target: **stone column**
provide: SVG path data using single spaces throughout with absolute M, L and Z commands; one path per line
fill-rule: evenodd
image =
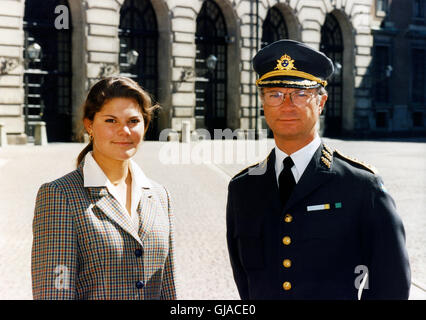
M 119 50 L 118 28 L 120 17 L 120 4 L 125 1 L 106 0 L 102 1 L 96 0 L 86 0 L 87 5 L 86 14 L 88 35 L 87 36 L 87 74 L 88 82 L 87 89 L 100 78 L 119 74 L 118 60 Z
M 46 123 L 42 121 L 36 121 L 38 122 L 34 122 L 30 123 L 34 126 L 34 145 L 46 146 L 48 143 L 46 129 Z
M 191 141 L 191 137 L 190 122 L 186 120 L 184 121 L 182 121 L 182 142 L 184 143 L 188 143 Z
M 3 147 L 7 146 L 7 140 L 6 133 L 4 129 L 4 124 L 2 123 L 0 123 L 0 147 Z
M 373 128 L 372 121 L 376 118 L 372 109 L 372 99 L 371 95 L 372 79 L 370 70 L 372 61 L 373 36 L 371 33 L 371 27 L 370 16 L 371 4 L 365 3 L 361 1 L 357 1 L 356 5 L 354 5 L 351 13 L 354 30 L 355 45 L 354 74 L 355 79 L 354 84 L 354 101 L 353 116 L 351 128 L 354 132 L 366 133 Z
M 181 132 L 183 121 L 188 121 L 190 125 L 190 131 L 196 129 L 196 124 L 194 115 L 194 111 L 196 103 L 195 98 L 195 63 L 196 51 L 195 38 L 197 13 L 201 7 L 202 4 L 180 0 L 175 2 L 175 6 L 169 8 L 173 12 L 172 25 L 172 55 L 173 59 L 172 70 L 172 92 L 171 96 L 172 112 L 171 126 L 173 130 Z
M 255 2 L 248 0 L 240 0 L 236 8 L 237 13 L 241 20 L 241 41 L 241 74 L 240 79 L 241 83 L 240 118 L 240 128 L 244 130 L 254 129 L 256 125 L 255 123 L 256 111 L 256 94 L 257 88 L 255 84 L 257 76 L 252 67 L 251 60 L 258 50 L 257 44 L 255 39 L 256 33 L 256 6 Z M 262 32 L 261 27 L 263 22 L 263 18 L 266 16 L 266 9 L 264 4 L 260 0 L 259 7 L 259 39 L 261 38 Z M 260 109 L 258 112 L 258 129 L 262 128 L 262 122 L 260 118 Z M 258 105 L 260 108 L 260 103 Z

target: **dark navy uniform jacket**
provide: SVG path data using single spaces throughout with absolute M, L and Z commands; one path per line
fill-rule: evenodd
M 227 236 L 228 248 L 235 281 L 242 299 L 358 299 L 359 283 L 369 271 L 361 299 L 408 299 L 410 284 L 410 269 L 405 243 L 405 234 L 402 222 L 396 211 L 394 201 L 384 188 L 381 178 L 364 165 L 342 155 L 321 144 L 297 184 L 284 209 L 280 201 L 275 171 L 275 153 L 273 149 L 266 160 L 237 174 L 230 182 L 227 206 Z

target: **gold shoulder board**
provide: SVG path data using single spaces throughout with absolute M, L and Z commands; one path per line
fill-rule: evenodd
M 355 158 L 353 158 L 349 156 L 343 154 L 339 151 L 335 149 L 334 151 L 335 155 L 342 159 L 347 161 L 353 164 L 357 167 L 359 167 L 371 172 L 371 173 L 376 174 L 378 174 L 378 170 L 375 167 L 368 164 Z

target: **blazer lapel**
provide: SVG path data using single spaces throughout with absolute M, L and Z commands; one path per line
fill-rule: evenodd
M 309 194 L 327 182 L 337 174 L 331 169 L 331 163 L 332 155 L 330 155 L 328 149 L 327 150 L 322 143 L 318 148 L 299 181 L 296 185 L 291 196 L 288 201 L 284 209 L 288 210 L 287 209 L 296 204 L 303 199 Z
M 119 226 L 133 237 L 137 241 L 142 245 L 142 242 L 138 235 L 136 230 L 134 226 L 130 224 L 127 218 L 124 216 L 129 214 L 123 210 L 121 206 L 114 197 L 109 194 L 106 187 L 88 187 L 89 195 L 93 204 L 104 214 L 119 225 Z
M 143 243 L 145 237 L 150 233 L 153 228 L 157 212 L 161 208 L 158 208 L 158 201 L 154 198 L 153 189 L 146 187 L 142 187 L 142 193 L 141 198 L 138 206 L 137 211 L 139 215 L 139 237 Z

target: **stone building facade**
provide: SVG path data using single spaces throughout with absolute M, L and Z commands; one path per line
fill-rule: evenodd
M 1 0 L 0 6 L 0 122 L 10 144 L 25 143 L 34 135 L 34 123 L 45 121 L 49 141 L 76 141 L 81 139 L 81 106 L 90 85 L 103 76 L 122 74 L 133 78 L 149 91 L 162 107 L 156 116 L 149 134 L 149 139 L 157 139 L 162 129 L 181 131 L 183 121 L 189 121 L 191 130 L 203 128 L 211 132 L 215 129 L 259 129 L 266 127 L 255 85 L 256 76 L 252 70 L 251 59 L 259 48 L 275 40 L 286 38 L 302 41 L 326 53 L 335 62 L 336 72 L 328 88 L 329 96 L 323 121 L 324 134 L 334 136 L 349 134 L 390 134 L 400 132 L 421 134 L 425 132 L 426 102 L 424 98 L 425 56 L 425 33 L 424 0 L 416 0 L 186 0 L 43 0 L 43 4 L 38 0 Z M 30 51 L 34 49 L 34 42 L 41 46 L 41 57 L 30 58 Z
M 372 13 L 373 56 L 373 60 L 369 70 L 372 75 L 371 91 L 372 95 L 372 101 L 370 123 L 364 123 L 363 127 L 374 128 L 376 132 L 384 134 L 394 132 L 410 132 L 416 136 L 425 132 L 426 116 L 426 0 L 416 0 L 408 1 L 402 0 L 382 1 L 375 2 Z

